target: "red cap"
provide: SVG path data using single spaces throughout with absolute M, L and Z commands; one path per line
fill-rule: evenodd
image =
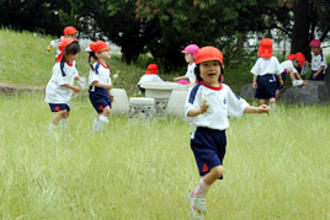
M 86 51 L 89 52 L 96 52 L 105 51 L 111 49 L 111 47 L 110 47 L 103 41 L 96 41 L 98 42 L 93 42 L 89 44 L 89 49 L 88 47 Z
M 64 36 L 71 34 L 79 33 L 77 32 L 79 31 L 72 26 L 67 26 L 64 30 Z
M 75 41 L 78 41 L 71 38 L 65 38 L 63 39 L 62 39 L 58 45 L 58 48 L 61 52 L 58 56 L 56 60 L 56 62 L 60 62 L 62 60 L 65 48 L 69 45 Z
M 146 70 L 145 74 L 157 74 L 159 69 L 157 64 L 149 64 L 147 68 L 147 72 Z
M 258 56 L 260 57 L 267 58 L 271 58 L 273 54 L 272 53 L 272 40 L 268 38 L 265 38 L 261 40 L 260 43 L 258 51 Z
M 301 67 L 303 66 L 305 62 L 305 58 L 303 54 L 300 52 L 299 52 L 295 54 L 291 54 L 287 56 L 287 59 L 292 60 L 297 59 Z
M 203 47 L 197 52 L 196 57 L 196 64 L 199 64 L 203 62 L 215 60 L 219 61 L 223 66 L 223 57 L 222 52 L 218 49 L 212 46 L 205 46 L 207 47 Z

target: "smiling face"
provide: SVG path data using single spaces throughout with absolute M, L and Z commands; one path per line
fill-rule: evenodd
M 185 56 L 185 60 L 187 63 L 191 63 L 194 62 L 194 57 L 192 53 L 185 53 L 184 58 Z
M 109 60 L 111 56 L 110 49 L 109 50 L 99 51 L 101 52 L 96 52 L 96 57 L 97 55 L 98 59 L 106 61 L 107 60 Z
M 203 80 L 207 85 L 214 86 L 218 86 L 219 84 L 219 79 L 221 72 L 221 67 L 219 61 L 213 60 L 212 61 L 208 61 L 201 63 L 200 64 L 200 75 Z

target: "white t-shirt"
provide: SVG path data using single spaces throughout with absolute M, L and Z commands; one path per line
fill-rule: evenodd
M 326 56 L 322 53 L 318 54 L 320 55 L 314 56 L 314 54 L 312 58 L 311 67 L 312 71 L 316 71 L 322 66 L 324 66 L 324 70 L 328 69 L 327 68 L 327 61 Z M 325 74 L 325 70 L 323 73 Z
M 258 58 L 256 62 L 252 68 L 251 71 L 254 75 L 257 75 L 262 76 L 268 74 L 277 74 L 277 75 L 281 74 L 284 70 L 281 66 L 277 58 L 273 56 L 274 57 L 268 58 Z
M 193 63 L 189 63 L 187 67 L 187 71 L 185 75 L 189 80 L 190 83 L 195 83 L 196 79 L 196 77 L 194 72 L 195 66 L 196 68 L 196 64 L 194 61 Z
M 285 69 L 289 70 L 289 69 L 293 70 L 294 73 L 297 73 L 298 72 L 296 68 L 294 66 L 291 60 L 287 60 L 285 61 L 280 64 L 283 69 L 284 69 L 283 72 Z
M 74 63 L 72 65 L 68 65 L 66 62 L 62 61 L 55 64 L 52 71 L 52 76 L 46 87 L 46 92 L 45 101 L 48 103 L 56 104 L 65 103 L 69 105 L 73 92 L 72 90 L 67 88 L 61 85 L 68 84 L 73 85 L 74 83 L 74 78 L 78 75 L 78 71 Z M 61 66 L 63 67 L 61 71 Z
M 157 81 L 164 81 L 156 74 L 146 74 L 142 76 L 137 84 L 138 85 L 139 85 L 144 82 Z
M 105 84 L 112 85 L 112 82 L 110 76 L 111 73 L 109 67 L 99 62 L 97 62 L 93 64 L 95 71 L 91 70 L 90 69 L 89 78 L 89 85 L 91 85 L 94 81 L 98 81 L 100 83 Z M 95 89 L 95 88 L 93 85 L 91 91 L 94 91 Z
M 58 47 L 58 45 L 64 38 L 64 36 L 61 36 L 60 38 L 56 40 L 52 40 L 51 42 L 52 48 L 56 48 L 57 49 L 57 53 L 55 57 L 57 58 L 58 56 L 61 52 Z
M 245 109 L 248 105 L 248 104 L 245 100 L 234 94 L 230 87 L 223 83 L 220 91 L 215 88 L 207 86 L 201 82 L 192 87 L 189 92 L 186 102 L 185 107 L 185 116 L 186 120 L 190 125 L 198 127 L 205 127 L 213 129 L 224 130 L 229 128 L 229 123 L 228 116 L 240 118 L 243 114 Z M 210 104 L 207 112 L 203 114 L 199 115 L 195 117 L 188 117 L 187 115 L 189 111 L 193 108 L 199 108 L 203 103 L 203 95 L 207 98 Z

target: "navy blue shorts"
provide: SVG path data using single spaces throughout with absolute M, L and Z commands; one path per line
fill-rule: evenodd
M 255 97 L 259 99 L 266 99 L 275 98 L 277 86 L 277 82 L 276 77 L 275 75 L 267 74 L 268 75 L 258 76 L 257 79 L 257 86 L 258 86 L 256 90 Z
M 324 72 L 323 74 L 324 71 L 318 74 L 316 78 L 313 78 L 313 74 L 318 71 L 312 71 L 312 72 L 309 77 L 308 80 L 324 80 L 325 76 Z
M 199 171 L 200 176 L 203 176 L 209 172 L 212 168 L 223 164 L 223 162 L 226 150 L 226 139 L 225 130 L 222 131 L 203 127 L 197 127 L 194 137 L 190 142 L 192 151 L 193 151 L 195 158 Z M 221 180 L 224 177 L 220 177 Z
M 49 105 L 52 113 L 53 112 L 58 112 L 62 110 L 67 110 L 69 113 L 70 109 L 70 108 L 67 104 L 63 103 L 55 104 L 49 103 Z
M 94 108 L 98 113 L 102 113 L 104 108 L 108 106 L 111 108 L 111 101 L 109 96 L 106 96 L 100 95 L 94 92 L 90 92 L 89 95 L 90 100 Z

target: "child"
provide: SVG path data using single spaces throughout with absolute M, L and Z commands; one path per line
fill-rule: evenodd
M 278 75 L 280 85 L 283 85 L 283 82 L 281 74 L 283 70 L 278 60 L 275 56 L 272 56 L 272 40 L 268 38 L 265 38 L 261 40 L 258 52 L 259 57 L 256 62 L 251 71 L 254 74 L 253 79 L 253 88 L 256 89 L 255 97 L 259 99 L 259 104 L 265 104 L 268 99 L 271 106 L 275 106 L 276 96 L 276 91 L 278 86 L 277 79 L 276 75 Z
M 191 86 L 195 84 L 196 80 L 196 78 L 194 73 L 195 65 L 196 67 L 195 61 L 195 57 L 199 49 L 199 47 L 195 44 L 190 44 L 181 52 L 185 54 L 185 60 L 188 64 L 187 69 L 187 71 L 185 75 L 173 78 L 173 81 L 185 85 L 189 85 Z
M 196 126 L 196 129 L 192 132 L 190 144 L 195 157 L 201 178 L 199 183 L 189 196 L 190 202 L 190 206 L 193 217 L 198 217 L 202 218 L 206 211 L 206 206 L 205 197 L 210 186 L 218 179 L 222 179 L 223 171 L 223 161 L 226 149 L 226 138 L 225 131 L 229 126 L 228 116 L 241 117 L 243 113 L 264 113 L 269 111 L 268 106 L 264 104 L 258 107 L 252 107 L 246 101 L 234 94 L 230 88 L 226 85 L 221 83 L 221 75 L 223 75 L 223 56 L 220 50 L 211 46 L 200 48 L 196 56 L 196 67 L 195 72 L 198 82 L 190 91 L 188 95 L 185 107 L 185 118 L 190 125 Z
M 86 50 L 87 53 L 89 53 L 89 62 L 91 70 L 89 76 L 89 83 L 90 87 L 89 92 L 89 97 L 92 104 L 98 115 L 93 124 L 92 132 L 95 132 L 103 130 L 105 124 L 109 123 L 108 117 L 110 113 L 111 109 L 111 103 L 115 100 L 111 92 L 112 86 L 112 82 L 110 76 L 111 72 L 109 66 L 107 66 L 106 61 L 110 59 L 111 56 L 110 51 L 111 48 L 103 41 L 98 41 L 89 44 L 89 46 Z M 91 58 L 96 59 L 94 60 L 98 61 L 91 65 Z
M 149 64 L 147 68 L 147 70 L 143 76 L 142 76 L 137 84 L 138 87 L 143 94 L 145 93 L 145 89 L 141 87 L 141 83 L 151 81 L 163 81 L 157 74 L 159 69 L 157 64 Z
M 46 87 L 46 92 L 45 101 L 49 104 L 51 111 L 56 113 L 52 120 L 49 129 L 51 131 L 55 131 L 60 120 L 65 129 L 68 127 L 68 119 L 70 111 L 69 103 L 71 99 L 73 92 L 78 93 L 80 90 L 80 88 L 74 85 L 74 80 L 82 80 L 79 76 L 74 62 L 80 50 L 79 42 L 70 38 L 65 38 L 60 42 L 58 47 L 61 52 L 58 57 L 58 62 L 54 65 L 51 78 Z
M 281 66 L 284 70 L 281 74 L 281 75 L 284 82 L 286 78 L 288 74 L 290 78 L 293 86 L 300 86 L 304 84 L 304 82 L 301 77 L 297 69 L 301 69 L 305 62 L 305 58 L 303 54 L 299 52 L 297 53 L 288 55 L 287 58 L 288 60 L 285 61 L 280 64 Z
M 52 40 L 46 49 L 48 51 L 50 51 L 52 47 L 53 48 L 57 48 L 56 62 L 58 62 L 57 60 L 58 56 L 61 52 L 58 48 L 58 44 L 65 38 L 73 38 L 71 39 L 76 40 L 77 38 L 76 36 L 78 32 L 73 26 L 67 26 L 64 30 L 64 36 L 62 36 L 58 39 L 56 40 Z
M 308 79 L 309 80 L 324 80 L 327 67 L 327 61 L 326 56 L 322 53 L 322 49 L 320 48 L 321 44 L 320 40 L 316 39 L 313 39 L 310 43 L 311 50 L 313 53 L 313 55 L 311 65 L 312 72 Z

